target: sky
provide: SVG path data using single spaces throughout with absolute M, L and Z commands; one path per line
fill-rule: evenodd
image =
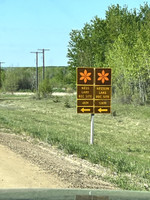
M 68 59 L 67 54 L 68 44 L 70 39 L 69 34 L 73 29 L 82 29 L 85 23 L 89 23 L 96 16 L 102 19 L 105 19 L 105 13 L 108 9 L 109 6 L 118 4 L 123 7 L 125 4 L 129 9 L 140 8 L 140 5 L 144 5 L 145 1 L 141 0 L 72 0 L 0 0 L 0 62 L 4 62 L 1 67 L 34 67 L 36 64 L 35 54 L 31 53 L 30 52 L 45 48 L 51 50 L 45 52 L 45 66 L 67 66 Z M 39 54 L 39 66 L 42 66 L 42 54 Z M 150 0 L 146 1 L 150 5 Z

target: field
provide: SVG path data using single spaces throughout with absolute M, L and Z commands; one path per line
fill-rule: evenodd
M 89 145 L 90 137 L 90 114 L 76 114 L 76 96 L 73 95 L 69 96 L 63 96 L 59 97 L 53 96 L 48 99 L 37 99 L 33 96 L 19 95 L 20 96 L 0 94 L 0 130 L 4 130 L 7 132 L 14 132 L 18 134 L 24 134 L 39 139 L 52 145 L 55 145 L 59 148 L 70 154 L 76 154 L 80 157 L 88 160 L 93 163 L 100 164 L 111 169 L 112 175 L 103 177 L 103 179 L 114 183 L 121 188 L 129 190 L 150 190 L 150 150 L 149 146 L 150 142 L 150 106 L 139 106 L 128 104 L 123 105 L 113 100 L 112 103 L 112 110 L 115 115 L 111 114 L 99 114 L 95 115 L 94 124 L 94 145 Z

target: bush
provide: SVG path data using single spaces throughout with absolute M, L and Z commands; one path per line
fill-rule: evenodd
M 67 108 L 71 108 L 70 100 L 68 96 L 65 97 L 64 106 Z
M 56 96 L 53 98 L 53 102 L 56 103 L 60 102 L 60 98 L 57 96 Z
M 74 92 L 73 88 L 69 87 L 66 89 L 67 94 L 68 93 L 73 93 Z
M 39 86 L 39 92 L 41 96 L 45 98 L 52 94 L 52 87 L 50 83 L 50 80 L 48 79 L 46 79 L 42 81 Z

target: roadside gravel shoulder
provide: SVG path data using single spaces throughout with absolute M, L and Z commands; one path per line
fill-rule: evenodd
M 0 131 L 0 144 L 6 146 L 14 152 L 20 155 L 25 159 L 30 162 L 34 164 L 47 173 L 55 176 L 58 180 L 62 181 L 67 188 L 80 188 L 103 189 L 107 189 L 111 190 L 116 189 L 120 189 L 113 185 L 104 181 L 103 182 L 103 178 L 107 173 L 107 175 L 111 173 L 109 170 L 99 165 L 95 165 L 85 160 L 81 159 L 74 155 L 66 155 L 63 151 L 59 150 L 55 147 L 31 138 L 24 135 L 18 135 L 6 133 L 4 131 Z

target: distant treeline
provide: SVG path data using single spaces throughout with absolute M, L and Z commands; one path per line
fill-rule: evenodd
M 146 3 L 138 9 L 128 10 L 128 7 L 121 7 L 118 5 L 113 5 L 108 8 L 105 19 L 101 19 L 98 17 L 96 17 L 89 22 L 91 23 L 86 23 L 81 30 L 73 30 L 70 34 L 69 48 L 68 49 L 69 65 L 72 72 L 72 78 L 75 84 L 75 80 L 76 67 L 108 67 L 112 68 L 112 89 L 114 97 L 119 97 L 122 101 L 127 103 L 134 102 L 144 104 L 150 100 L 150 9 L 149 5 Z
M 36 89 L 36 68 L 34 67 L 14 67 L 8 68 L 10 67 L 6 68 L 3 68 L 1 71 L 1 83 L 0 81 L 1 90 L 4 91 L 14 92 L 17 91 L 35 91 Z M 46 67 L 45 70 L 45 78 L 49 80 L 51 85 L 54 90 L 60 90 L 70 88 L 72 87 L 71 78 L 71 74 L 67 67 Z M 42 67 L 39 67 L 38 70 L 39 74 L 38 72 L 39 85 L 42 83 L 43 79 L 42 71 Z
M 93 18 L 90 23 L 86 23 L 81 30 L 72 30 L 70 34 L 70 40 L 68 46 L 68 53 L 67 55 L 69 59 L 68 66 L 70 67 L 46 67 L 46 77 L 50 82 L 52 88 L 62 89 L 63 88 L 75 88 L 76 84 L 76 67 L 110 67 L 112 70 L 112 93 L 114 97 L 120 100 L 124 103 L 133 103 L 144 104 L 150 102 L 150 6 L 146 3 L 138 9 L 128 10 L 128 7 L 120 7 L 119 4 L 110 6 L 106 12 L 105 20 L 98 17 Z M 2 89 L 7 91 L 10 90 L 36 90 L 36 68 L 9 68 L 2 71 L 0 85 Z M 42 81 L 42 66 L 39 69 L 39 85 Z

